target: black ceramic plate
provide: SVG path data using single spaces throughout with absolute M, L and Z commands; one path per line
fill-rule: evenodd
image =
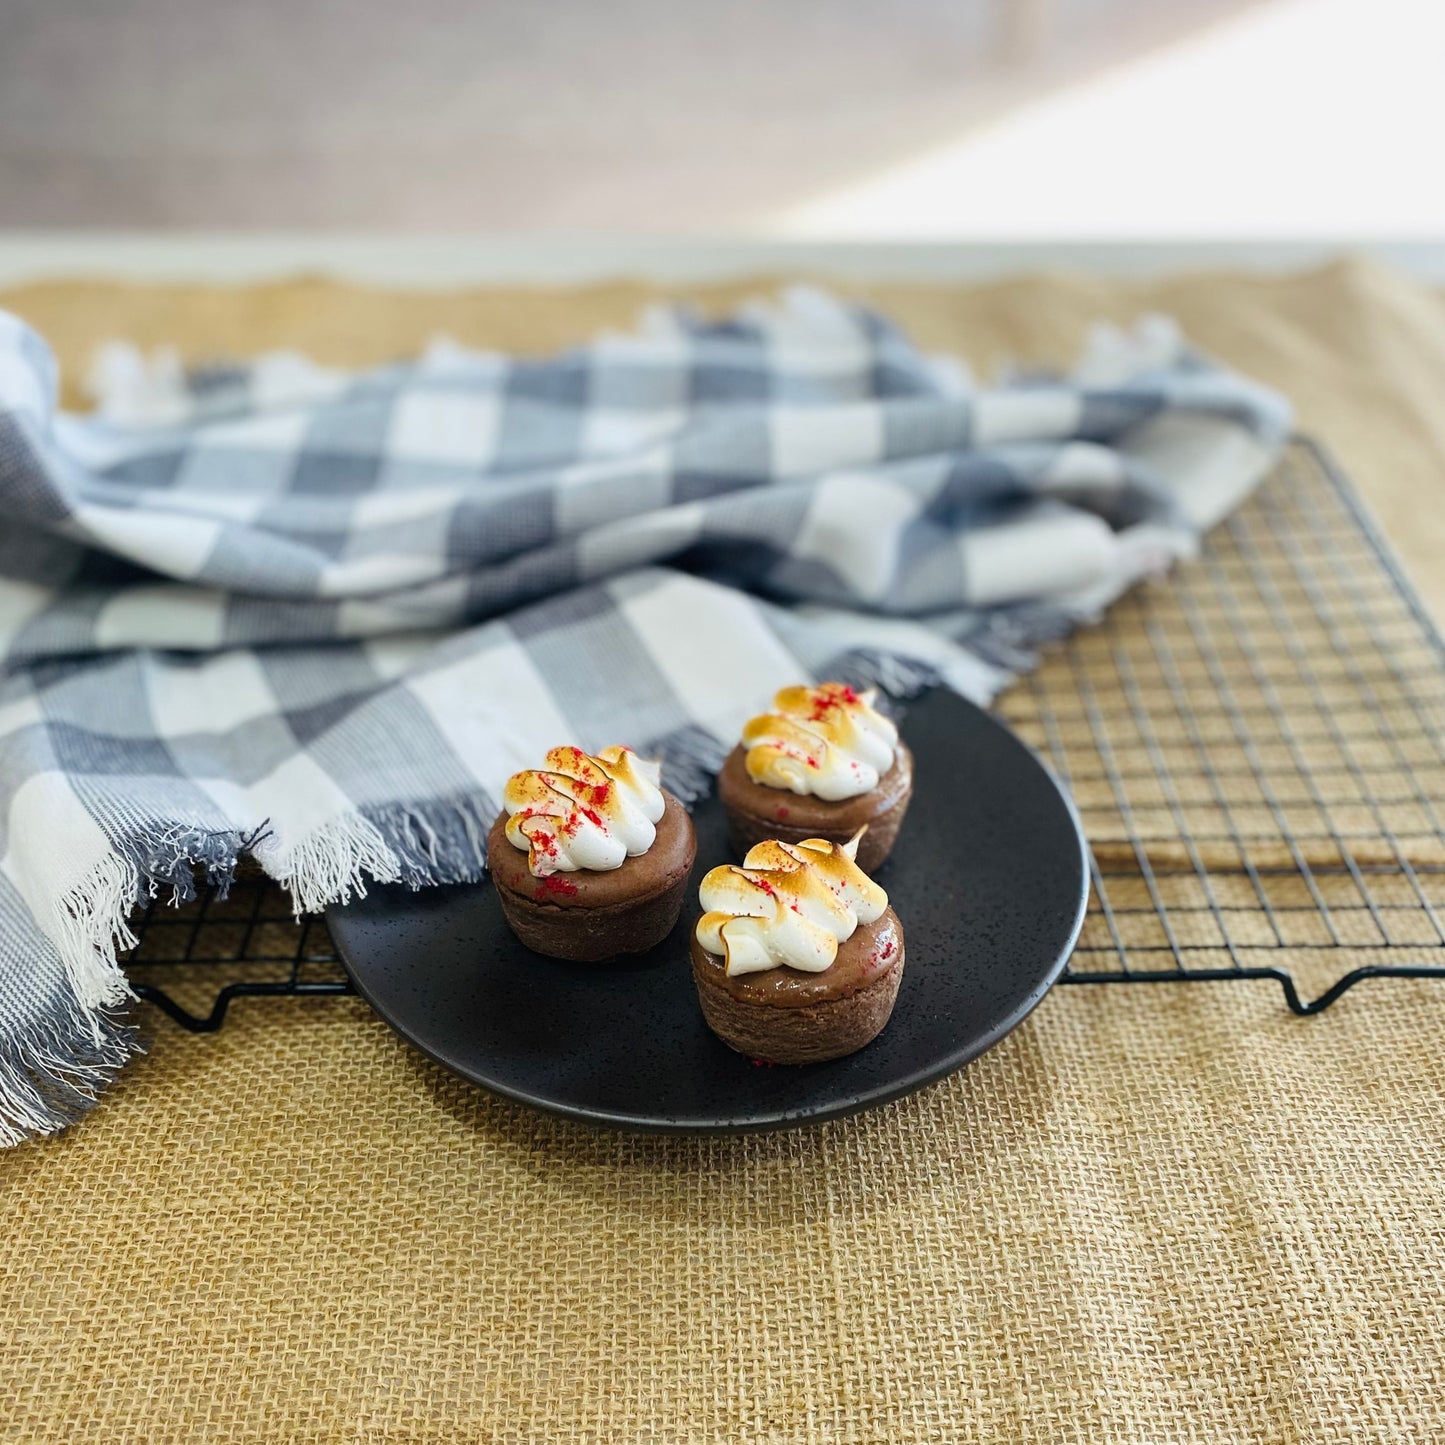
M 1051 776 L 1012 734 L 980 710 L 941 688 L 911 707 L 901 729 L 916 757 L 916 793 L 892 858 L 876 873 L 905 929 L 906 965 L 895 1013 L 881 1037 L 843 1060 L 801 1067 L 759 1066 L 727 1049 L 706 1027 L 697 1005 L 686 940 L 698 913 L 695 884 L 705 870 L 730 859 L 720 806 L 711 798 L 694 812 L 700 847 L 688 905 L 675 932 L 653 952 L 619 964 L 572 964 L 536 956 L 515 941 L 489 883 L 411 891 L 391 885 L 327 916 L 336 942 L 359 992 L 398 1033 L 443 1065 L 497 1094 L 579 1120 L 628 1129 L 691 1132 L 760 1130 L 820 1121 L 895 1099 L 957 1069 L 1010 1032 L 1042 998 L 1062 970 L 1081 926 L 1087 890 L 1085 847 L 1073 809 Z

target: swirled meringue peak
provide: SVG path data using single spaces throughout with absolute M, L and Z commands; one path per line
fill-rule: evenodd
M 873 708 L 876 688 L 860 692 L 842 683 L 823 683 L 815 687 L 797 686 L 784 688 L 773 697 L 773 710 L 749 720 L 742 732 L 746 771 L 754 783 L 834 802 L 872 791 L 894 762 L 898 733 L 894 723 Z
M 759 843 L 748 852 L 742 865 L 724 865 L 707 872 L 700 886 L 700 900 L 705 910 L 696 927 L 696 940 L 710 953 L 725 957 L 725 972 L 731 976 L 786 966 L 805 972 L 822 972 L 833 964 L 840 944 L 850 938 L 859 924 L 875 922 L 888 907 L 887 893 L 860 870 L 854 861 L 862 829 L 847 844 L 839 845 L 818 838 L 792 844 L 772 840 Z
M 592 757 L 576 747 L 557 747 L 545 754 L 545 768 L 518 772 L 509 779 L 503 791 L 503 804 L 509 816 L 505 830 L 508 840 L 518 849 L 529 853 L 529 870 L 534 877 L 581 870 L 605 871 L 619 868 L 627 857 L 647 853 L 666 805 L 659 783 L 660 763 L 641 759 L 628 747 L 613 746 Z

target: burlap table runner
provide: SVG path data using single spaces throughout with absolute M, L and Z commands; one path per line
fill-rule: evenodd
M 551 1122 L 481 1096 L 414 1055 L 354 1000 L 241 1003 L 220 1035 L 193 1038 L 149 1016 L 155 1047 L 68 1137 L 0 1155 L 0 1439 L 384 1442 L 1425 1440 L 1444 1436 L 1445 1105 L 1440 1101 L 1445 988 L 1394 982 L 1365 985 L 1317 1021 L 1293 1020 L 1271 984 L 1057 991 L 1019 1032 L 959 1076 L 875 1114 L 801 1134 L 705 1141 L 613 1137 Z M 1306 427 L 1325 432 L 1393 529 L 1439 613 L 1445 590 L 1432 568 L 1445 528 L 1434 494 L 1445 449 L 1445 303 L 1398 278 L 1355 264 L 1288 281 L 1200 278 L 1145 287 L 1055 277 L 972 290 L 869 288 L 869 295 L 932 343 L 983 363 L 1006 354 L 1064 358 L 1089 318 L 1163 308 L 1228 361 L 1291 393 Z M 541 348 L 629 318 L 642 289 L 404 297 L 303 283 L 236 292 L 63 286 L 0 296 L 53 338 L 72 372 L 96 341 L 116 334 L 176 343 L 192 356 L 291 344 L 348 363 L 403 352 L 437 329 L 466 342 Z M 1027 728 L 1027 698 L 1005 706 Z

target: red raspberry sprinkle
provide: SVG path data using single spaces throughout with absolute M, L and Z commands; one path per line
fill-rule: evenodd
M 857 705 L 862 700 L 851 686 L 825 685 L 814 699 L 809 721 L 822 721 L 831 710 L 842 705 Z

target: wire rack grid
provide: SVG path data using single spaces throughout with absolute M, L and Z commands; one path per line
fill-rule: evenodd
M 1343 474 L 1314 442 L 1299 438 L 1255 497 L 1209 538 L 1200 558 L 1119 601 L 1099 626 L 1078 633 L 999 699 L 996 712 L 1052 765 L 1073 794 L 1093 850 L 1091 899 L 1084 929 L 1063 981 L 1076 984 L 1276 980 L 1295 1014 L 1317 1014 L 1366 977 L 1445 977 L 1445 646 Z M 260 877 L 240 879 L 225 901 L 209 895 L 178 909 L 153 904 L 142 916 L 128 967 L 138 992 L 190 1030 L 218 1029 L 233 998 L 249 995 L 329 995 L 350 991 L 322 919 L 292 919 L 288 897 Z

